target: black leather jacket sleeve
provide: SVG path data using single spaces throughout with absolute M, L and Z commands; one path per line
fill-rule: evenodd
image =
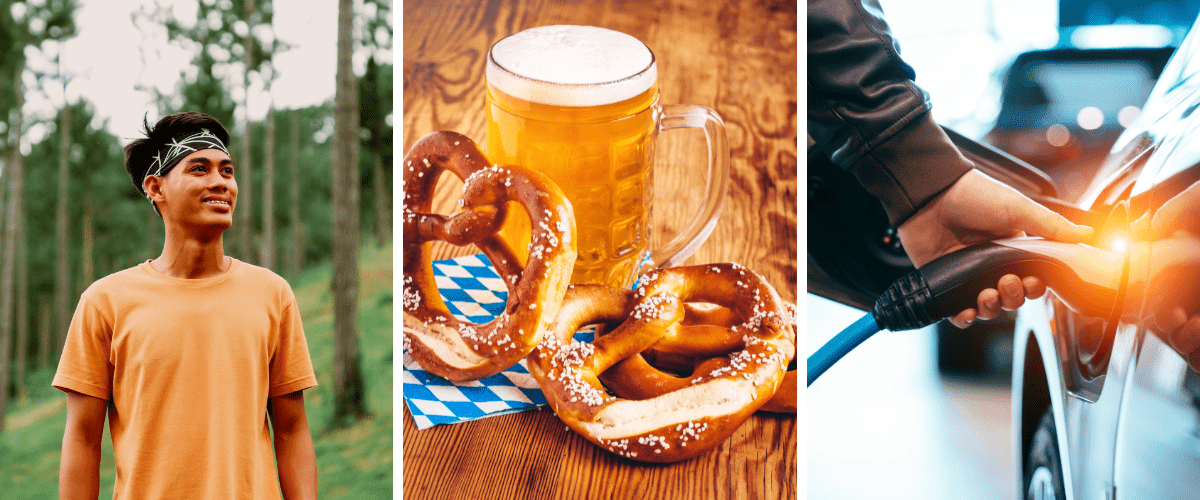
M 808 0 L 808 53 L 807 66 L 808 133 L 816 147 L 837 165 L 850 171 L 869 192 L 881 201 L 893 225 L 898 226 L 972 168 L 974 164 L 962 155 L 931 116 L 929 97 L 913 81 L 915 74 L 912 68 L 900 58 L 898 45 L 892 37 L 877 0 Z

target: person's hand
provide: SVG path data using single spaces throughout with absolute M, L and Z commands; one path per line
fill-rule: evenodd
M 1200 297 L 1195 293 L 1200 287 L 1200 221 L 1195 215 L 1200 202 L 1200 182 L 1196 182 L 1170 199 L 1156 210 L 1152 210 L 1131 223 L 1131 239 L 1136 242 L 1147 242 L 1152 246 L 1154 257 L 1150 262 L 1150 279 L 1146 309 L 1150 314 L 1146 326 L 1184 359 L 1193 371 L 1200 373 Z M 1134 257 L 1149 258 L 1150 248 L 1133 252 Z M 1134 249 L 1147 243 L 1135 243 Z
M 1158 209 L 1140 217 L 1131 224 L 1131 236 L 1134 241 L 1152 241 L 1165 239 L 1171 237 L 1176 231 L 1183 231 L 1195 235 L 1200 235 L 1200 219 L 1195 216 L 1195 210 L 1200 204 L 1200 182 L 1197 182 L 1167 201 Z M 1152 222 L 1149 214 L 1153 214 Z
M 1180 354 L 1192 370 L 1200 374 L 1200 315 L 1190 315 L 1182 306 L 1156 308 L 1151 320 L 1150 329 L 1158 335 L 1167 345 Z
M 908 256 L 918 268 L 942 255 L 979 242 L 1030 235 L 1063 242 L 1082 242 L 1093 234 L 1092 228 L 1073 224 L 1060 215 L 1038 204 L 1014 189 L 997 181 L 977 170 L 971 170 L 898 227 L 898 234 Z M 949 320 L 960 329 L 968 326 L 976 319 L 992 319 L 999 315 L 1002 310 L 1014 310 L 1022 305 L 1026 297 L 1037 298 L 1045 293 L 1046 287 L 1038 277 L 1007 275 L 1000 279 L 995 289 L 985 289 L 977 296 L 978 309 L 967 309 Z
M 1143 324 L 1183 358 L 1191 369 L 1200 374 L 1200 298 L 1196 292 L 1200 287 L 1200 237 L 1184 231 L 1175 231 L 1171 237 L 1153 241 L 1153 257 L 1149 262 L 1149 281 L 1144 293 L 1146 299 L 1143 311 L 1150 313 Z M 1146 243 L 1134 243 L 1134 259 L 1149 258 L 1150 248 L 1138 249 Z M 1141 288 L 1136 281 L 1131 280 L 1127 286 L 1131 289 Z M 1146 269 L 1139 261 L 1130 265 Z M 1160 223 L 1160 216 L 1155 215 L 1154 224 Z

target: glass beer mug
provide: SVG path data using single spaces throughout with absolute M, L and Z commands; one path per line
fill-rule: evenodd
M 649 48 L 632 36 L 601 28 L 578 26 L 545 26 L 516 33 L 492 45 L 487 62 L 487 155 L 496 164 L 517 164 L 536 169 L 552 179 L 572 203 L 576 220 L 578 257 L 571 282 L 629 287 L 647 256 L 652 267 L 676 265 L 692 255 L 714 229 L 729 177 L 729 153 L 721 117 L 707 107 L 692 105 L 659 105 L 656 59 Z M 658 132 L 678 128 L 703 128 L 709 146 L 706 192 L 695 218 L 663 248 L 649 249 L 654 181 L 653 159 Z M 529 220 L 520 207 L 512 205 L 502 233 L 519 255 L 525 253 L 530 240 Z

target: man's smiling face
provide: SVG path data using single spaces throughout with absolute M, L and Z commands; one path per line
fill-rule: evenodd
M 223 232 L 231 226 L 238 190 L 232 161 L 227 153 L 216 149 L 206 149 L 192 153 L 185 157 L 160 180 L 161 198 L 155 200 L 164 221 L 199 230 L 209 230 L 216 229 Z

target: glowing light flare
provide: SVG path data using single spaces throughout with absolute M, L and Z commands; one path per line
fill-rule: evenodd
M 1105 119 L 1103 111 L 1096 107 L 1092 106 L 1088 106 L 1081 109 L 1077 115 L 1077 122 L 1082 129 L 1089 130 L 1094 130 L 1103 125 Z
M 1127 235 L 1123 234 L 1116 234 L 1111 236 L 1107 239 L 1106 246 L 1107 249 L 1115 253 L 1123 254 L 1127 252 L 1129 247 L 1129 243 Z
M 1126 106 L 1119 111 L 1118 116 L 1118 122 L 1124 127 L 1129 127 L 1140 114 L 1141 111 L 1139 107 L 1135 106 Z
M 1070 131 L 1063 124 L 1054 124 L 1047 128 L 1046 133 L 1046 139 L 1049 144 L 1056 147 L 1061 147 L 1066 145 L 1070 141 L 1071 135 Z

